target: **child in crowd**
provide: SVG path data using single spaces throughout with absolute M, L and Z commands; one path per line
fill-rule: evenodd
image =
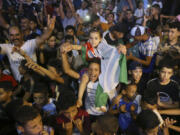
M 17 130 L 19 134 L 20 135 L 54 135 L 54 130 L 50 127 L 43 125 L 41 116 L 37 110 L 30 106 L 22 106 L 18 111 L 17 109 L 16 116 Z
M 119 126 L 118 123 L 118 119 L 114 116 L 109 114 L 105 114 L 105 115 L 99 117 L 96 121 L 96 123 L 95 121 L 92 125 L 93 134 L 94 133 L 97 135 L 117 135 L 117 131 Z
M 79 133 L 82 135 L 88 135 L 90 131 L 90 125 L 89 116 L 87 112 L 81 109 L 78 109 L 76 105 L 76 100 L 74 92 L 68 89 L 61 93 L 57 102 L 56 105 L 58 112 L 59 115 L 57 116 L 56 120 L 57 126 L 58 124 L 60 129 L 61 127 L 62 132 L 65 131 L 66 135 L 71 135 L 74 133 Z
M 39 83 L 35 85 L 33 92 L 33 98 L 34 102 L 33 105 L 37 110 L 38 108 L 39 112 L 42 112 L 44 118 L 45 117 L 52 115 L 55 115 L 56 113 L 56 107 L 54 103 L 53 104 L 54 100 L 52 98 L 48 98 L 48 87 L 43 83 Z
M 85 63 L 93 58 L 100 58 L 101 62 L 101 74 L 99 77 L 99 85 L 100 83 L 102 89 L 103 89 L 109 94 L 105 96 L 103 96 L 107 98 L 108 96 L 112 99 L 115 95 L 115 88 L 118 84 L 119 83 L 119 79 L 118 75 L 115 75 L 116 73 L 118 74 L 120 73 L 121 74 L 119 70 L 122 65 L 122 69 L 121 67 L 122 71 L 124 68 L 123 69 L 124 64 L 120 65 L 118 64 L 125 60 L 122 54 L 120 56 L 116 48 L 109 45 L 108 45 L 106 41 L 101 39 L 101 34 L 95 27 L 90 33 L 90 37 L 89 41 L 85 46 L 69 45 L 69 46 L 65 44 L 62 48 L 62 56 L 63 66 L 65 73 L 74 78 L 79 79 L 80 77 L 80 75 L 73 71 L 70 67 L 67 61 L 67 55 L 66 57 L 65 53 L 71 50 L 72 49 L 81 50 L 82 48 L 82 59 L 83 57 Z M 106 110 L 106 104 L 107 99 L 106 99 L 104 100 L 103 101 L 103 106 L 97 106 L 104 110 Z M 126 53 L 126 50 L 122 47 L 123 48 L 119 48 L 120 52 Z M 107 87 L 107 83 L 105 83 L 109 81 L 112 82 Z M 124 81 L 126 80 L 125 76 L 123 76 Z M 108 78 L 107 75 L 108 77 L 111 73 L 112 76 Z M 104 101 L 106 102 L 104 105 Z M 101 100 L 99 99 L 98 99 L 99 101 Z M 113 67 L 111 66 L 114 65 Z
M 147 84 L 147 90 L 145 92 L 149 93 L 153 93 L 158 94 L 160 98 L 160 102 L 158 102 L 158 106 L 162 108 L 167 108 L 165 109 L 172 108 L 178 108 L 179 106 L 179 86 L 177 82 L 171 79 L 172 75 L 173 75 L 174 67 L 173 62 L 172 62 L 168 60 L 162 60 L 160 66 L 159 78 L 157 78 L 150 80 Z
M 100 59 L 93 58 L 89 63 L 88 72 L 88 74 L 84 74 L 81 80 L 78 96 L 77 105 L 79 107 L 83 105 L 83 96 L 85 91 L 86 91 L 85 102 L 85 108 L 88 113 L 90 116 L 91 123 L 95 121 L 98 116 L 103 115 L 106 110 L 107 109 L 102 108 L 99 110 L 96 108 L 95 103 L 95 99 L 98 86 L 99 82 L 98 83 L 98 78 L 100 74 Z
M 113 107 L 111 107 L 110 112 L 114 114 L 119 113 L 119 124 L 120 128 L 123 132 L 127 132 L 126 131 L 132 123 L 133 121 L 136 117 L 138 106 L 138 105 L 135 99 L 136 95 L 137 87 L 135 84 L 128 84 L 124 90 L 123 88 L 124 94 L 124 96 L 123 94 L 121 99 L 120 99 L 118 104 L 113 105 Z

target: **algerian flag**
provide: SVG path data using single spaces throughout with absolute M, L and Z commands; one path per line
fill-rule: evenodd
M 100 108 L 101 107 L 105 107 L 107 103 L 108 98 L 112 99 L 112 98 L 116 96 L 116 86 L 120 83 L 118 82 L 127 83 L 127 72 L 126 57 L 123 55 L 118 53 L 117 48 L 114 47 L 107 44 L 108 43 L 104 40 L 102 40 L 102 41 L 95 50 L 92 46 L 90 47 L 85 46 L 87 47 L 82 48 L 82 55 L 85 62 L 87 59 L 87 57 L 92 56 L 101 58 L 101 73 L 99 77 L 99 84 L 96 93 L 95 103 L 96 107 Z M 92 50 L 93 48 L 93 52 Z

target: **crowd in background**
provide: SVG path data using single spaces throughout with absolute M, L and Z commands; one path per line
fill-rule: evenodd
M 165 0 L 0 0 L 0 135 L 176 135 L 180 134 L 180 36 L 180 2 L 176 0 L 169 1 Z

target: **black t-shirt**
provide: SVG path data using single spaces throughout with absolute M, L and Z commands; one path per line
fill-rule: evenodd
M 177 82 L 173 80 L 172 80 L 166 85 L 161 85 L 159 80 L 160 79 L 156 78 L 151 80 L 147 83 L 147 91 L 145 92 L 151 92 L 155 94 L 159 92 L 160 100 L 163 102 L 167 102 L 171 99 L 173 100 L 171 101 L 177 102 L 175 101 L 179 101 L 179 87 Z

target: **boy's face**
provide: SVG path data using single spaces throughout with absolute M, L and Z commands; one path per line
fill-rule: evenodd
M 33 93 L 33 97 L 34 101 L 37 106 L 44 106 L 42 105 L 46 104 L 47 100 L 47 96 L 45 94 L 41 93 Z
M 135 81 L 139 81 L 141 79 L 142 73 L 142 68 L 138 67 L 134 70 L 132 70 L 132 76 Z
M 88 73 L 90 81 L 94 82 L 97 81 L 100 74 L 100 65 L 96 63 L 91 63 L 88 69 Z
M 29 25 L 31 30 L 36 30 L 34 29 L 38 26 L 37 25 L 34 21 L 30 21 Z
M 160 72 L 160 78 L 161 82 L 168 82 L 173 74 L 173 69 L 165 67 L 163 67 Z
M 78 111 L 77 107 L 76 106 L 76 105 L 69 107 L 68 109 L 63 112 L 66 117 L 70 120 L 73 120 L 76 115 L 77 115 Z
M 52 48 L 54 48 L 54 47 L 56 44 L 56 40 L 55 36 L 51 36 L 48 41 L 48 46 Z
M 26 72 L 20 64 L 19 69 L 19 73 L 22 75 L 24 75 Z
M 179 33 L 180 33 L 177 28 L 170 28 L 168 34 L 169 39 L 170 41 L 177 40 L 179 35 L 180 35 Z
M 42 119 L 40 115 L 38 116 L 34 119 L 30 121 L 29 121 L 21 128 L 21 132 L 25 133 L 23 134 L 26 135 L 40 135 L 42 133 L 43 129 Z
M 3 88 L 0 88 L 0 104 L 2 104 L 6 103 L 9 98 L 11 97 L 12 93 L 11 91 L 6 92 Z
M 90 44 L 94 47 L 97 47 L 101 41 L 101 38 L 99 33 L 97 32 L 92 32 L 91 31 L 89 40 Z
M 73 29 L 69 29 L 66 31 L 66 35 L 69 35 L 74 36 L 74 32 Z
M 129 87 L 128 85 L 127 92 L 127 96 L 129 100 L 134 100 L 136 93 L 137 88 L 136 85 L 130 85 Z
M 133 15 L 131 11 L 127 11 L 126 14 L 127 19 L 131 19 Z

